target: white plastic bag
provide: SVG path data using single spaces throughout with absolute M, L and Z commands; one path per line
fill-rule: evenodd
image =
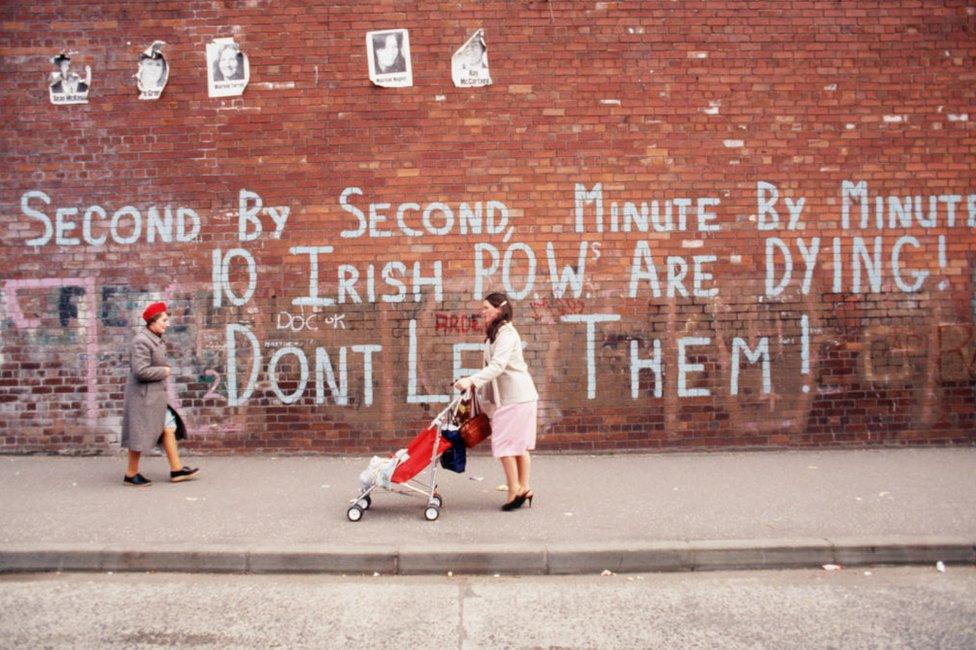
M 405 448 L 397 451 L 393 457 L 385 458 L 377 456 L 373 456 L 367 468 L 359 475 L 360 488 L 364 491 L 374 485 L 386 488 L 391 488 L 391 478 L 397 466 L 409 457 Z

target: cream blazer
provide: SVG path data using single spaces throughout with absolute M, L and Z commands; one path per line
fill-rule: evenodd
M 471 376 L 475 386 L 481 393 L 482 398 L 497 406 L 533 401 L 538 399 L 538 394 L 523 357 L 521 336 L 510 322 L 499 327 L 494 343 L 485 342 L 484 353 L 485 368 Z

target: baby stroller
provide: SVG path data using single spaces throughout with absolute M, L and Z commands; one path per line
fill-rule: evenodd
M 452 449 L 452 443 L 443 434 L 442 429 L 451 426 L 457 416 L 458 407 L 462 400 L 461 395 L 452 401 L 430 424 L 413 439 L 405 449 L 401 449 L 389 458 L 373 457 L 368 468 L 360 475 L 360 494 L 352 500 L 346 514 L 350 521 L 359 521 L 372 504 L 372 494 L 378 487 L 407 496 L 423 496 L 426 500 L 424 516 L 427 521 L 435 521 L 438 517 L 444 500 L 436 490 L 437 486 L 435 481 L 438 463 L 442 455 Z M 428 483 L 421 482 L 416 478 L 428 465 L 430 469 Z M 463 448 L 463 443 L 456 437 L 457 444 Z

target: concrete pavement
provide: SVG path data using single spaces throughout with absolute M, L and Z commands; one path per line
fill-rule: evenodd
M 976 563 L 976 448 L 953 448 L 594 455 L 534 455 L 535 506 L 507 514 L 497 509 L 505 497 L 495 486 L 504 481 L 497 461 L 481 454 L 470 457 L 465 475 L 439 471 L 438 483 L 445 503 L 437 522 L 423 519 L 424 501 L 379 491 L 362 521 L 349 523 L 345 513 L 368 459 L 323 457 L 192 457 L 184 460 L 203 469 L 197 481 L 169 485 L 163 457 L 145 457 L 141 471 L 155 483 L 147 488 L 122 487 L 123 457 L 0 456 L 0 571 L 94 570 L 105 571 L 308 572 L 406 574 L 447 573 L 557 574 L 820 566 L 826 564 Z

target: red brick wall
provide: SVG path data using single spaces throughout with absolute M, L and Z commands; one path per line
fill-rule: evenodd
M 463 368 L 479 366 L 479 297 L 490 289 L 524 293 L 514 308 L 540 394 L 540 448 L 561 450 L 973 443 L 976 438 L 976 238 L 976 38 L 976 4 L 964 0 L 588 2 L 526 0 L 469 2 L 78 2 L 6 3 L 0 10 L 2 270 L 0 274 L 0 451 L 106 451 L 117 447 L 128 343 L 147 301 L 167 300 L 176 325 L 167 336 L 194 449 L 218 451 L 360 452 L 393 449 L 430 419 L 448 393 L 456 352 Z M 368 81 L 364 33 L 385 28 L 409 28 L 414 86 L 382 89 Z M 204 53 L 207 41 L 233 35 L 250 58 L 251 82 L 240 99 L 208 99 Z M 49 58 L 63 48 L 76 51 L 72 64 L 94 69 L 89 104 L 53 107 L 48 100 Z M 476 29 L 484 27 L 494 84 L 477 90 L 453 87 L 450 57 Z M 140 102 L 132 78 L 140 52 L 156 39 L 165 40 L 171 78 L 160 101 Z M 167 209 L 199 220 L 199 230 L 148 242 L 150 215 Z M 632 218 L 654 202 L 687 213 L 686 228 L 641 230 Z M 114 241 L 108 224 L 124 207 L 133 206 L 142 230 L 131 245 Z M 316 385 L 316 362 L 327 354 L 339 383 L 345 357 L 346 399 Z M 321 307 L 295 303 L 310 294 L 310 255 L 298 247 L 329 247 L 317 260 Z M 491 231 L 461 230 L 461 204 L 494 214 Z M 278 237 L 270 210 L 240 224 L 256 198 L 288 216 Z M 387 217 L 359 236 L 356 212 L 342 207 L 342 194 L 354 209 Z M 132 210 L 117 215 L 116 239 L 129 239 L 136 219 Z M 338 286 L 340 273 L 356 272 L 358 301 Z M 409 237 L 397 228 L 396 209 L 407 202 L 405 222 L 422 234 Z M 250 387 L 251 334 L 261 356 L 256 379 Z M 413 268 L 438 283 L 413 288 Z M 228 373 L 228 335 L 234 340 L 236 373 Z M 383 268 L 406 286 L 402 302 L 397 286 L 383 281 Z M 784 284 L 785 250 L 791 255 L 792 275 Z M 253 293 L 248 294 L 248 260 L 253 260 Z M 659 349 L 661 373 L 647 367 Z

